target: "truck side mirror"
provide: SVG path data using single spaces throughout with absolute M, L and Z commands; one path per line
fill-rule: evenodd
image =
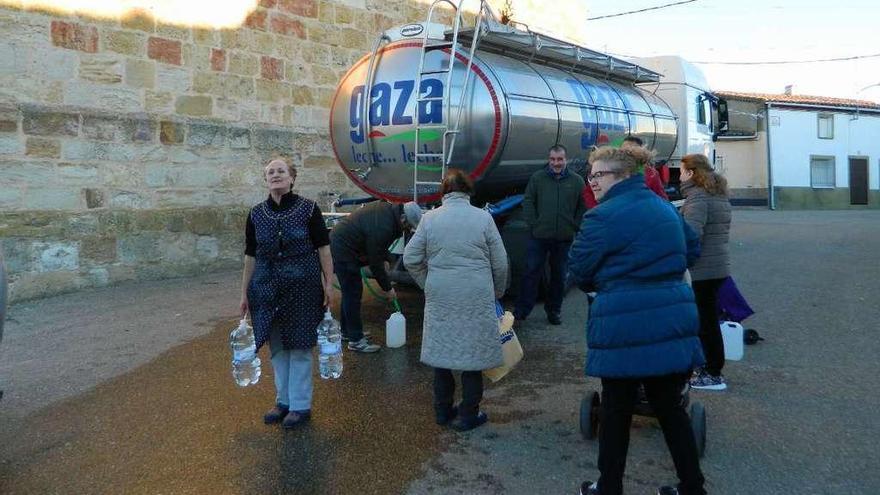
M 718 126 L 717 127 L 716 136 L 726 134 L 729 129 L 729 118 L 728 105 L 726 100 L 722 99 L 718 99 L 717 102 Z

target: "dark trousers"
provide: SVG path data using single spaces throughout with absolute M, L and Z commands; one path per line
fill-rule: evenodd
M 515 306 L 514 313 L 516 317 L 521 319 L 527 317 L 533 309 L 537 298 L 538 286 L 543 273 L 546 260 L 549 254 L 550 273 L 549 290 L 545 303 L 545 312 L 549 315 L 560 315 L 564 292 L 565 274 L 571 241 L 561 241 L 549 239 L 540 239 L 530 238 L 527 249 L 526 267 Z
M 725 279 L 712 279 L 692 282 L 699 315 L 700 325 L 699 335 L 706 360 L 705 371 L 714 376 L 720 375 L 725 362 L 723 338 L 720 330 L 718 304 L 718 291 Z
M 630 437 L 631 422 L 640 383 L 644 385 L 646 396 L 659 421 L 680 482 L 678 488 L 681 495 L 705 495 L 703 475 L 700 468 L 696 444 L 688 416 L 682 404 L 681 396 L 684 385 L 689 377 L 690 373 L 635 379 L 602 379 L 602 397 L 600 417 L 598 466 L 600 471 L 599 490 L 602 495 L 618 495 L 623 493 L 622 486 Z
M 461 371 L 462 399 L 459 408 L 459 415 L 463 418 L 473 418 L 477 416 L 483 395 L 483 377 L 481 371 Z M 439 414 L 446 414 L 452 407 L 454 402 L 455 380 L 451 369 L 434 368 L 434 404 L 435 412 Z
M 360 272 L 360 266 L 357 262 L 341 259 L 334 259 L 334 271 L 338 279 L 341 291 L 341 307 L 340 324 L 343 337 L 354 342 L 361 340 L 363 336 L 363 326 L 361 316 L 361 301 L 363 293 L 363 284 Z

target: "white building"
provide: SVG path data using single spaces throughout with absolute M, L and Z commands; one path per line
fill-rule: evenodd
M 727 100 L 730 116 L 730 131 L 717 141 L 716 166 L 729 179 L 732 201 L 743 204 L 768 204 L 773 208 L 880 208 L 880 104 L 864 101 L 799 95 L 720 92 L 719 96 Z

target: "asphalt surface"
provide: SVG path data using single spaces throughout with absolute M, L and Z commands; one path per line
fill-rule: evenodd
M 520 366 L 498 384 L 487 385 L 484 404 L 491 423 L 463 435 L 432 424 L 430 370 L 418 363 L 422 295 L 399 289 L 408 323 L 408 345 L 402 349 L 384 349 L 376 355 L 346 354 L 344 376 L 338 381 L 316 380 L 312 423 L 290 432 L 261 424 L 261 415 L 273 402 L 272 378 L 264 350 L 264 377 L 256 387 L 236 389 L 230 377 L 227 333 L 235 326 L 239 273 L 225 273 L 194 278 L 125 285 L 12 306 L 0 352 L 0 389 L 7 391 L 0 405 L 0 493 L 117 493 L 456 494 L 574 494 L 583 479 L 596 479 L 597 443 L 581 439 L 577 426 L 580 398 L 599 384 L 583 377 L 585 297 L 573 290 L 566 299 L 561 327 L 546 325 L 540 306 L 517 331 L 527 354 Z M 705 404 L 709 420 L 708 447 L 702 464 L 711 494 L 880 494 L 878 397 L 880 306 L 880 211 L 780 212 L 737 210 L 734 216 L 732 255 L 736 281 L 756 312 L 744 326 L 758 330 L 767 340 L 746 349 L 745 359 L 724 368 L 731 388 L 723 393 L 693 392 L 691 399 Z M 674 481 L 674 473 L 656 420 L 638 417 L 634 423 L 625 487 L 628 494 L 651 494 L 656 486 Z M 383 342 L 387 307 L 366 297 L 365 319 L 376 340 Z

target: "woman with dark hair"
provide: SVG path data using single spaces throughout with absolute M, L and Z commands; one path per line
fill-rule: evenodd
M 706 366 L 696 371 L 690 381 L 691 388 L 721 391 L 728 387 L 721 371 L 725 362 L 723 341 L 718 319 L 718 290 L 730 273 L 730 265 L 728 244 L 731 219 L 731 207 L 728 197 L 726 178 L 715 172 L 707 156 L 700 154 L 690 154 L 681 159 L 681 193 L 686 198 L 681 210 L 686 221 L 700 235 L 701 247 L 701 257 L 690 270 L 700 321 L 700 337 L 706 358 Z
M 313 384 L 312 379 L 312 347 L 316 346 L 317 334 L 316 330 L 333 293 L 333 272 L 328 233 L 319 208 L 314 202 L 292 192 L 297 170 L 284 160 L 274 159 L 265 166 L 264 175 L 269 194 L 268 198 L 251 209 L 246 226 L 246 243 L 240 309 L 242 316 L 250 311 L 258 350 L 265 343 L 269 343 L 276 388 L 276 405 L 263 416 L 266 424 L 281 423 L 284 428 L 292 428 L 310 419 Z
M 689 419 L 682 402 L 682 392 L 693 369 L 704 362 L 698 337 L 698 321 L 693 292 L 683 278 L 686 267 L 699 255 L 697 237 L 671 205 L 649 190 L 638 170 L 651 153 L 641 147 L 604 148 L 590 154 L 591 172 L 587 178 L 599 204 L 587 212 L 570 250 L 569 271 L 581 289 L 598 293 L 588 309 L 586 375 L 600 378 L 602 383 L 598 465 L 600 477 L 597 483 L 583 482 L 580 495 L 621 495 L 629 441 L 630 426 L 639 386 L 644 387 L 646 397 L 658 418 L 680 482 L 677 487 L 661 487 L 660 494 L 705 495 L 704 480 Z
M 406 268 L 425 293 L 425 303 L 421 357 L 422 362 L 435 368 L 433 389 L 435 417 L 438 425 L 450 424 L 456 430 L 465 431 L 478 427 L 487 421 L 486 413 L 480 411 L 483 388 L 482 370 L 498 367 L 503 360 L 494 301 L 504 295 L 508 278 L 508 260 L 500 235 L 491 216 L 485 211 L 469 204 L 474 188 L 472 181 L 463 171 L 451 169 L 441 184 L 442 206 L 424 214 L 413 237 L 406 246 L 403 258 Z M 457 408 L 454 404 L 455 382 L 452 371 L 461 371 L 462 400 Z

